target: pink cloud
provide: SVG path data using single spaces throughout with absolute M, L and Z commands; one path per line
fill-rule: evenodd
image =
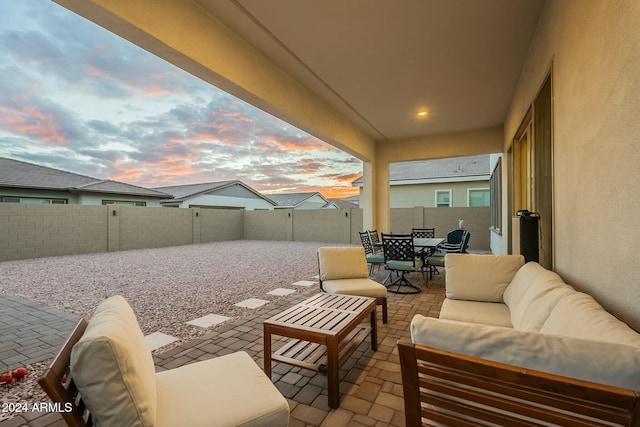
M 37 106 L 24 106 L 20 109 L 0 106 L 0 129 L 8 132 L 36 137 L 42 141 L 58 145 L 66 143 L 65 133 L 58 125 L 53 114 L 41 111 Z

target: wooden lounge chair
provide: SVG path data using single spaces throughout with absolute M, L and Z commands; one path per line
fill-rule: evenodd
M 157 427 L 209 425 L 226 426 L 246 425 L 272 427 L 288 425 L 289 417 L 288 403 L 265 374 L 246 352 L 238 352 L 156 373 L 152 358 L 133 312 L 122 296 L 107 298 L 99 305 L 90 321 L 82 318 L 48 369 L 37 381 L 52 400 L 60 405 L 63 418 L 68 425 L 74 427 L 98 425 L 109 426 L 152 425 Z

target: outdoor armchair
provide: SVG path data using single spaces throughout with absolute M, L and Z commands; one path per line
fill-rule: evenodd
M 333 294 L 337 294 L 370 297 L 376 298 L 376 304 L 382 306 L 383 323 L 387 323 L 387 290 L 385 286 L 369 278 L 369 270 L 363 247 L 320 247 L 318 251 L 318 260 L 320 287 L 322 291 Z
M 134 313 L 122 296 L 115 296 L 105 300 L 99 305 L 90 321 L 83 317 L 48 369 L 38 382 L 52 400 L 63 408 L 62 417 L 69 426 L 90 426 L 94 424 L 104 426 L 197 426 L 206 425 L 229 426 L 247 425 L 271 427 L 289 425 L 289 407 L 287 402 L 270 380 L 246 352 L 238 352 L 156 373 L 151 353 L 148 349 Z

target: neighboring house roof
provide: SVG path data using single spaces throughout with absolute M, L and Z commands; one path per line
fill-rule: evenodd
M 490 155 L 477 155 L 473 156 L 403 162 L 395 162 L 390 164 L 390 185 L 417 184 L 440 182 L 470 181 L 489 180 L 491 172 L 490 169 Z M 361 177 L 352 182 L 352 186 L 363 186 L 363 178 Z
M 268 197 L 277 204 L 278 207 L 295 207 L 301 204 L 312 197 L 319 196 L 328 204 L 328 200 L 318 192 L 308 192 L 306 193 L 297 193 L 275 194 L 269 194 Z
M 168 194 L 155 190 L 111 180 L 102 180 L 61 170 L 7 158 L 0 157 L 0 187 L 5 187 L 67 191 L 75 191 L 97 193 L 107 193 L 122 194 L 158 198 L 166 198 Z
M 359 205 L 350 201 L 347 200 L 349 199 L 328 199 L 330 203 L 334 204 L 337 208 L 342 209 L 360 208 L 359 207 Z
M 154 188 L 174 197 L 170 199 L 162 200 L 161 203 L 170 202 L 181 202 L 192 197 L 229 187 L 231 186 L 238 185 L 243 187 L 264 200 L 275 206 L 277 204 L 241 181 L 237 180 L 229 180 L 231 181 L 212 182 L 206 183 L 179 185 L 159 187 Z

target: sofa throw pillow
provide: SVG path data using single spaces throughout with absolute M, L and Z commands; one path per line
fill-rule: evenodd
M 411 324 L 411 339 L 415 343 L 516 366 L 579 379 L 636 390 L 640 389 L 640 349 L 633 346 L 531 332 L 519 331 L 513 329 L 438 319 L 415 315 Z
M 445 258 L 446 284 L 446 297 L 452 299 L 488 302 L 502 302 L 505 289 L 512 280 L 514 276 L 524 263 L 524 258 L 520 255 L 490 255 L 468 254 L 447 254 Z
M 156 388 L 155 367 L 134 313 L 123 297 L 115 296 L 103 301 L 96 309 L 83 336 L 73 348 L 71 355 L 71 369 L 79 390 L 97 425 L 112 426 L 155 426 L 156 408 Z
M 318 249 L 318 257 L 320 276 L 320 280 L 324 281 L 327 280 L 365 278 L 369 278 L 369 272 L 363 247 L 322 247 Z
M 547 270 L 536 262 L 532 261 L 526 264 L 521 268 L 520 268 L 506 288 L 503 295 L 503 302 L 510 307 L 515 307 L 520 301 L 528 290 L 530 285 L 536 277 L 537 275 L 541 274 Z
M 537 274 L 524 294 L 516 304 L 508 305 L 511 315 L 511 319 L 514 329 L 533 331 L 538 332 L 560 299 L 569 294 L 575 292 L 573 288 L 565 283 L 559 275 L 552 271 L 544 269 Z

